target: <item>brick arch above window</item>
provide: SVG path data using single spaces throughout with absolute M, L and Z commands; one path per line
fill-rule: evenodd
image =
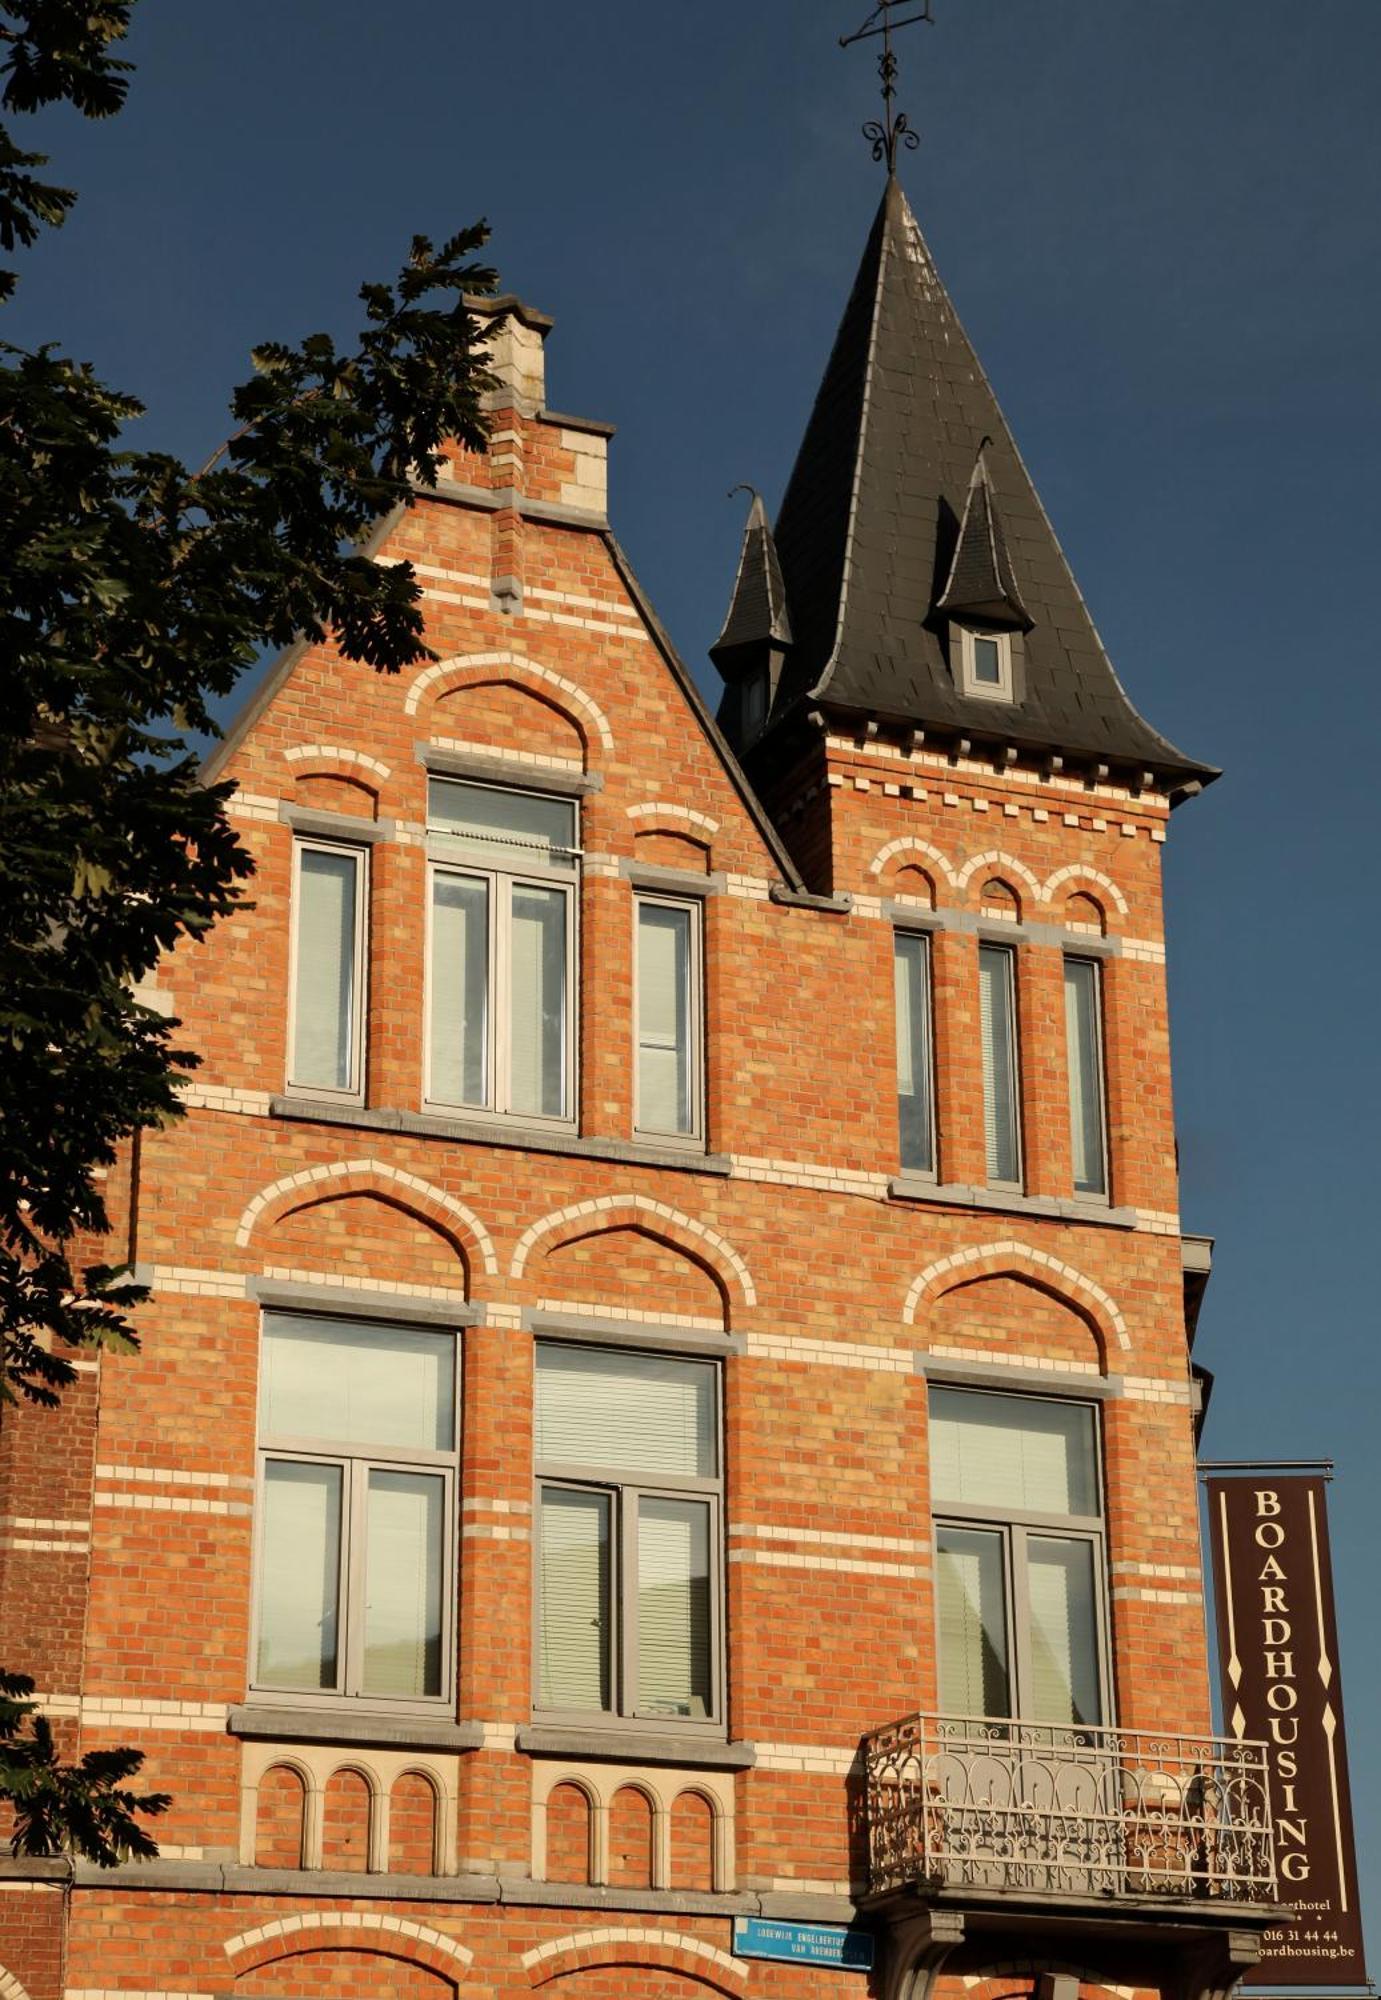
M 908 1291 L 903 1312 L 904 1324 L 915 1325 L 923 1308 L 952 1289 L 986 1276 L 1011 1275 L 1026 1279 L 1075 1307 L 1092 1321 L 1103 1342 L 1105 1354 L 1115 1349 L 1130 1350 L 1131 1342 L 1124 1317 L 1113 1299 L 1100 1285 L 1071 1266 L 1045 1252 L 1015 1240 L 1002 1240 L 961 1250 L 935 1261 L 916 1276 Z
M 366 752 L 348 747 L 326 744 L 299 744 L 286 747 L 282 753 L 284 760 L 296 767 L 294 775 L 299 777 L 312 773 L 353 776 L 360 779 L 365 774 L 383 783 L 392 775 L 390 766 Z
M 534 1988 L 571 1971 L 603 1966 L 653 1967 L 680 1972 L 730 1995 L 740 1995 L 749 1976 L 750 1964 L 689 1933 L 639 1926 L 609 1925 L 553 1939 L 524 1953 L 521 1961 Z
M 29 1995 L 17 1976 L 0 1966 L 0 2000 L 29 2000 Z
M 954 868 L 946 855 L 931 843 L 912 835 L 903 835 L 889 841 L 875 855 L 869 865 L 869 872 L 879 878 L 894 860 L 903 866 L 908 861 L 914 861 L 923 866 L 926 872 L 944 880 L 952 890 L 958 886 Z
M 1086 863 L 1072 863 L 1054 871 L 1044 884 L 1042 893 L 1046 900 L 1052 900 L 1059 889 L 1076 890 L 1086 886 L 1099 902 L 1105 896 L 1109 898 L 1121 917 L 1126 918 L 1129 913 L 1127 898 L 1116 882 L 1104 872 Z
M 373 1193 L 413 1211 L 423 1219 L 459 1235 L 487 1276 L 498 1277 L 498 1263 L 492 1239 L 481 1220 L 466 1204 L 418 1176 L 369 1158 L 314 1166 L 276 1180 L 254 1195 L 241 1214 L 236 1235 L 237 1246 L 245 1248 L 260 1225 L 278 1218 L 285 1211 L 332 1193 Z
M 644 1195 L 631 1194 L 590 1199 L 552 1211 L 531 1224 L 518 1241 L 509 1273 L 514 1279 L 523 1277 L 533 1250 L 544 1239 L 565 1230 L 567 1234 L 589 1234 L 592 1228 L 612 1228 L 631 1223 L 683 1250 L 714 1273 L 728 1294 L 736 1293 L 746 1306 L 755 1306 L 758 1298 L 751 1274 L 742 1256 L 718 1231 L 660 1201 Z
M 350 1913 L 327 1911 L 285 1915 L 227 1939 L 223 1948 L 237 1977 L 279 1960 L 304 1953 L 334 1950 L 367 1951 L 424 1967 L 454 1981 L 473 1959 L 473 1952 L 461 1942 L 425 1924 L 408 1922 L 401 1928 L 386 1928 L 386 1918 L 373 1912 Z
M 495 651 L 458 656 L 431 664 L 415 676 L 405 696 L 405 713 L 416 716 L 424 699 L 453 691 L 472 681 L 493 681 L 498 667 L 519 686 L 525 685 L 555 706 L 564 707 L 583 736 L 596 738 L 604 754 L 612 755 L 615 747 L 612 729 L 602 709 L 582 687 L 566 676 L 523 654 Z
M 1016 857 L 1000 849 L 992 849 L 971 857 L 958 872 L 955 885 L 961 891 L 966 889 L 976 876 L 980 875 L 985 883 L 991 877 L 1013 878 L 1026 886 L 1033 903 L 1043 902 L 1045 895 L 1042 886 L 1030 868 Z

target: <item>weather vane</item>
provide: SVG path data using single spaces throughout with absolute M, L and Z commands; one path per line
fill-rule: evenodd
M 883 39 L 883 49 L 877 61 L 883 101 L 883 120 L 870 120 L 862 127 L 864 135 L 871 143 L 875 161 L 886 161 L 889 174 L 895 173 L 898 144 L 914 151 L 919 144 L 919 136 L 911 129 L 905 112 L 895 112 L 893 107 L 897 61 L 890 44 L 893 31 L 918 22 L 933 23 L 930 0 L 879 0 L 859 29 L 850 35 L 838 38 L 841 49 L 879 34 Z M 893 19 L 894 10 L 908 8 L 903 18 Z

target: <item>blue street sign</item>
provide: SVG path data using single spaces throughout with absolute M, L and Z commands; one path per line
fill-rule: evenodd
M 872 1969 L 874 1954 L 874 1940 L 871 1932 L 839 1926 L 746 1918 L 734 1918 L 733 1949 L 736 1956 L 782 1961 L 801 1962 L 862 1971 Z

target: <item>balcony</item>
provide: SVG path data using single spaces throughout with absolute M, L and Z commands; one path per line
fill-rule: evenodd
M 1196 1899 L 1199 1907 L 1275 1904 L 1277 1891 L 1265 1745 L 1220 1739 L 1091 1727 L 916 1715 L 869 1735 L 864 1743 L 871 1893 L 953 1891 L 1145 1905 L 1151 1900 Z

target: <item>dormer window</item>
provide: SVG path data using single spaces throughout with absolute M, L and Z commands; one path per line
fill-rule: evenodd
M 766 721 L 768 701 L 768 672 L 765 666 L 755 670 L 742 684 L 740 691 L 742 740 L 746 743 L 753 741 L 761 731 Z
M 959 641 L 958 678 L 961 692 L 970 696 L 1008 702 L 1014 700 L 1012 659 L 1012 635 L 1006 631 L 982 630 L 960 625 L 956 630 Z

